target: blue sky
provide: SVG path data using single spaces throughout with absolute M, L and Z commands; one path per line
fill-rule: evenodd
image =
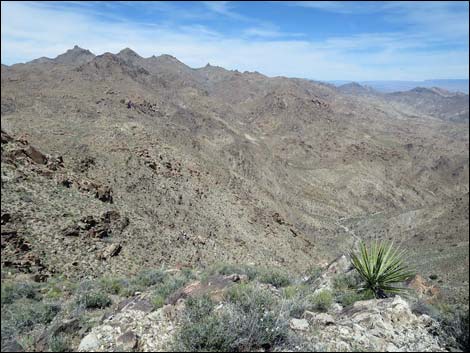
M 7 64 L 28 61 L 42 56 L 55 57 L 76 44 L 97 54 L 116 52 L 128 46 L 143 56 L 170 54 L 192 67 L 201 67 L 208 63 L 242 71 L 258 71 L 270 76 L 277 75 L 325 80 L 411 80 L 469 78 L 469 2 L 337 2 L 333 1 L 277 2 L 93 2 L 3 2 L 1 6 L 1 62 Z

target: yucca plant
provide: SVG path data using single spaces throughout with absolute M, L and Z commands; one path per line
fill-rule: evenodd
M 362 241 L 359 254 L 351 253 L 350 255 L 352 264 L 362 278 L 363 282 L 362 286 L 358 291 L 370 291 L 374 294 L 376 298 L 386 298 L 390 294 L 397 294 L 403 292 L 406 288 L 394 286 L 397 284 L 405 281 L 415 275 L 407 266 L 404 261 L 405 251 L 393 247 L 393 244 L 388 244 L 376 242 L 368 249 Z

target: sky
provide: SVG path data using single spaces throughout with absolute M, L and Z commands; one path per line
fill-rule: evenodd
M 63 2 L 1 2 L 1 63 L 9 65 L 45 56 L 52 58 L 77 45 L 98 55 L 107 52 L 116 53 L 127 46 L 145 57 L 169 53 L 191 67 L 202 67 L 208 63 L 229 69 L 243 71 L 257 71 L 269 76 L 299 77 L 320 80 L 392 80 L 469 79 L 469 2 L 375 2 L 297 1 L 233 2 L 228 1 L 190 2 L 144 2 L 134 1 L 112 2 L 77 1 Z

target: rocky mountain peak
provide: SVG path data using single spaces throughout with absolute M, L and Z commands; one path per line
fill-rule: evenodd
M 56 57 L 54 60 L 57 63 L 68 65 L 79 65 L 92 60 L 95 56 L 91 51 L 82 48 L 77 45 L 76 44 L 73 48 L 68 50 L 64 53 Z
M 116 55 L 125 59 L 141 59 L 142 57 L 136 53 L 136 52 L 129 48 L 126 48 L 122 50 Z

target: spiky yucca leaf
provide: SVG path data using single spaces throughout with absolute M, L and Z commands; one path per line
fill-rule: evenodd
M 364 281 L 363 287 L 359 290 L 366 291 L 372 291 L 377 298 L 386 297 L 386 293 L 395 294 L 402 293 L 405 289 L 394 285 L 405 281 L 414 275 L 412 271 L 408 269 L 404 262 L 405 251 L 393 247 L 393 244 L 375 243 L 368 249 L 363 242 L 360 245 L 359 254 L 351 253 L 350 255 L 352 264 Z

